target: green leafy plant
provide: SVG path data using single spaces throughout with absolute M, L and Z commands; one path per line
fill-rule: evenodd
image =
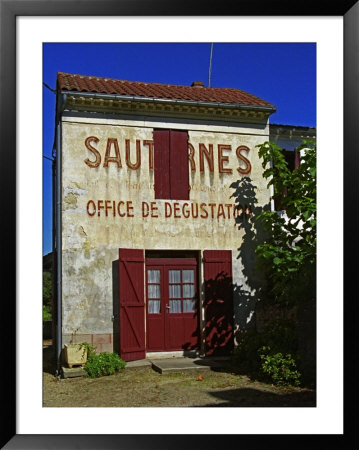
M 232 359 L 235 364 L 239 369 L 241 373 L 256 377 L 260 376 L 261 367 L 260 360 L 258 353 L 258 349 L 266 343 L 264 334 L 258 333 L 255 329 L 251 329 L 242 333 L 239 339 L 239 343 L 237 347 L 233 350 L 232 355 Z
M 104 376 L 111 375 L 120 370 L 124 368 L 126 364 L 120 357 L 117 353 L 102 352 L 98 354 L 91 354 L 87 362 L 84 367 L 89 377 L 94 378 Z
M 51 311 L 52 310 L 50 305 L 43 305 L 43 322 L 51 321 L 52 320 L 52 316 Z
M 301 375 L 297 369 L 295 360 L 292 358 L 291 354 L 284 354 L 280 352 L 276 353 L 272 353 L 270 346 L 263 346 L 258 351 L 261 361 L 262 361 L 261 368 L 264 374 L 268 375 L 275 385 L 290 385 L 299 386 Z
M 45 272 L 47 271 L 43 272 L 43 302 L 49 304 L 51 300 L 52 296 L 52 274 L 49 272 Z
M 279 320 L 274 320 L 268 323 L 264 330 L 265 345 L 269 346 L 274 352 L 281 352 L 290 353 L 296 355 L 298 350 L 298 345 L 297 330 L 296 325 L 293 321 L 285 319 L 277 319 Z
M 94 347 L 90 344 L 86 342 L 81 342 L 83 343 L 79 344 L 82 349 L 87 353 L 87 359 L 89 359 L 95 355 L 96 353 L 96 351 Z
M 303 143 L 297 150 L 303 153 L 300 166 L 292 171 L 288 167 L 282 151 L 276 144 L 269 142 L 259 145 L 259 155 L 262 159 L 263 177 L 268 179 L 268 187 L 273 185 L 274 193 L 273 198 L 280 198 L 280 208 L 286 212 L 285 216 L 273 211 L 264 210 L 254 219 L 261 222 L 268 236 L 264 242 L 257 246 L 255 251 L 259 261 L 259 269 L 265 271 L 269 280 L 270 292 L 276 302 L 280 302 L 296 304 L 304 300 L 311 300 L 315 298 L 316 284 L 316 143 L 311 141 L 303 141 Z
M 239 343 L 232 353 L 233 362 L 238 366 L 240 372 L 255 378 L 263 379 L 268 377 L 274 381 L 269 372 L 272 366 L 268 362 L 264 367 L 262 355 L 265 355 L 271 358 L 276 354 L 289 355 L 294 355 L 290 357 L 294 362 L 298 357 L 298 349 L 297 334 L 295 324 L 289 320 L 276 320 L 271 322 L 267 325 L 262 333 L 258 333 L 254 328 L 243 332 L 239 339 Z M 284 360 L 286 361 L 287 356 L 283 356 Z M 268 350 L 266 354 L 264 348 Z M 288 380 L 292 380 L 289 376 Z M 285 364 L 283 361 L 283 368 Z M 274 361 L 271 363 L 274 365 Z
M 52 300 L 52 276 L 50 272 L 43 272 L 43 321 L 51 321 L 52 319 L 52 308 L 51 304 Z

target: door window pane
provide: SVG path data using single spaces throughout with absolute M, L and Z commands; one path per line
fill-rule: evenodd
M 179 285 L 169 285 L 169 297 L 172 298 L 176 298 L 181 297 L 181 285 L 177 284 Z
M 182 271 L 183 281 L 185 283 L 194 283 L 194 271 L 193 269 L 189 270 L 187 269 Z
M 149 269 L 147 273 L 148 275 L 148 282 L 151 283 L 159 283 L 160 281 L 160 270 L 155 270 Z
M 172 313 L 181 313 L 181 300 L 175 299 L 177 300 L 170 300 L 170 308 L 169 312 Z
M 182 272 L 179 270 L 169 270 L 169 282 L 172 283 L 179 283 L 181 280 L 180 273 Z
M 148 313 L 151 314 L 159 314 L 160 312 L 160 300 L 148 300 Z
M 186 298 L 193 298 L 194 296 L 194 285 L 192 284 L 184 284 L 183 287 L 183 297 Z
M 150 298 L 154 298 L 159 299 L 160 297 L 160 285 L 150 285 L 149 283 L 148 288 L 148 297 Z
M 183 301 L 183 312 L 195 312 L 195 302 L 194 300 L 190 300 L 186 299 L 184 300 Z

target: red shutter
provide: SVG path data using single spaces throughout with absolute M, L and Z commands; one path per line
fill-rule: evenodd
M 295 150 L 295 151 L 294 168 L 297 169 L 300 165 L 300 151 Z
M 205 338 L 206 346 L 206 355 L 228 355 L 233 349 L 233 333 L 234 329 L 233 324 L 233 294 L 232 271 L 232 254 L 231 250 L 205 250 L 203 259 L 204 264 L 205 298 L 204 302 L 205 306 L 205 312 L 206 334 Z
M 154 146 L 154 177 L 155 199 L 170 199 L 170 175 L 169 171 L 170 163 L 170 155 L 169 151 L 170 141 L 169 130 L 154 130 L 153 134 Z
M 154 130 L 153 134 L 154 146 L 154 173 L 155 199 L 164 199 L 189 200 L 189 173 L 188 150 L 188 133 L 185 131 L 171 130 Z
M 170 130 L 170 171 L 171 199 L 180 200 L 189 200 L 189 172 L 188 149 L 188 133 L 185 131 Z
M 120 328 L 120 354 L 122 359 L 126 361 L 136 360 L 145 358 L 145 323 L 144 280 L 144 251 L 131 249 L 119 249 L 119 306 Z

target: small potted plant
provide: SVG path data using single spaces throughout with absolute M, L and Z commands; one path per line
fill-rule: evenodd
M 71 343 L 69 344 L 65 344 L 64 347 L 64 355 L 66 363 L 67 364 L 69 368 L 80 365 L 81 366 L 85 365 L 87 361 L 87 351 L 86 347 L 81 344 L 77 344 Z
M 74 366 L 84 366 L 87 361 L 89 351 L 93 349 L 91 345 L 85 342 L 78 344 L 73 343 L 74 337 L 74 333 L 72 338 L 71 343 L 64 345 L 64 355 L 65 361 L 69 368 L 71 368 Z

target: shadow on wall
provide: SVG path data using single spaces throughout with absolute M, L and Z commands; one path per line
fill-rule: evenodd
M 197 291 L 194 296 L 196 300 L 196 305 L 192 315 L 190 317 L 195 320 L 196 325 L 195 329 L 191 332 L 190 342 L 186 342 L 182 345 L 182 349 L 186 352 L 188 352 L 200 350 L 201 346 L 200 338 L 201 340 L 200 331 L 200 319 L 199 296 L 199 292 Z M 185 356 L 191 356 L 191 352 L 187 355 Z M 192 327 L 192 323 L 188 326 Z M 185 329 L 188 331 L 188 328 Z
M 253 220 L 264 210 L 270 210 L 270 203 L 263 206 L 258 206 L 258 201 L 256 195 L 256 191 L 257 187 L 253 184 L 250 177 L 243 177 L 230 185 L 233 190 L 232 199 L 233 197 L 238 210 L 238 214 L 235 219 L 239 229 L 244 231 L 242 243 L 238 250 L 237 258 L 241 264 L 243 284 L 233 286 L 234 296 L 233 300 L 235 321 L 239 328 L 236 333 L 255 326 L 255 313 L 256 302 L 264 300 L 266 283 L 264 275 L 256 269 L 257 263 L 255 252 L 258 245 L 263 243 L 265 235 L 262 225 L 259 221 Z
M 206 356 L 219 355 L 229 355 L 233 348 L 233 333 L 234 329 L 233 320 L 233 302 L 229 301 L 232 297 L 233 283 L 232 278 L 222 271 L 213 279 L 206 280 L 204 287 L 204 298 L 206 337 L 205 335 L 206 349 Z

